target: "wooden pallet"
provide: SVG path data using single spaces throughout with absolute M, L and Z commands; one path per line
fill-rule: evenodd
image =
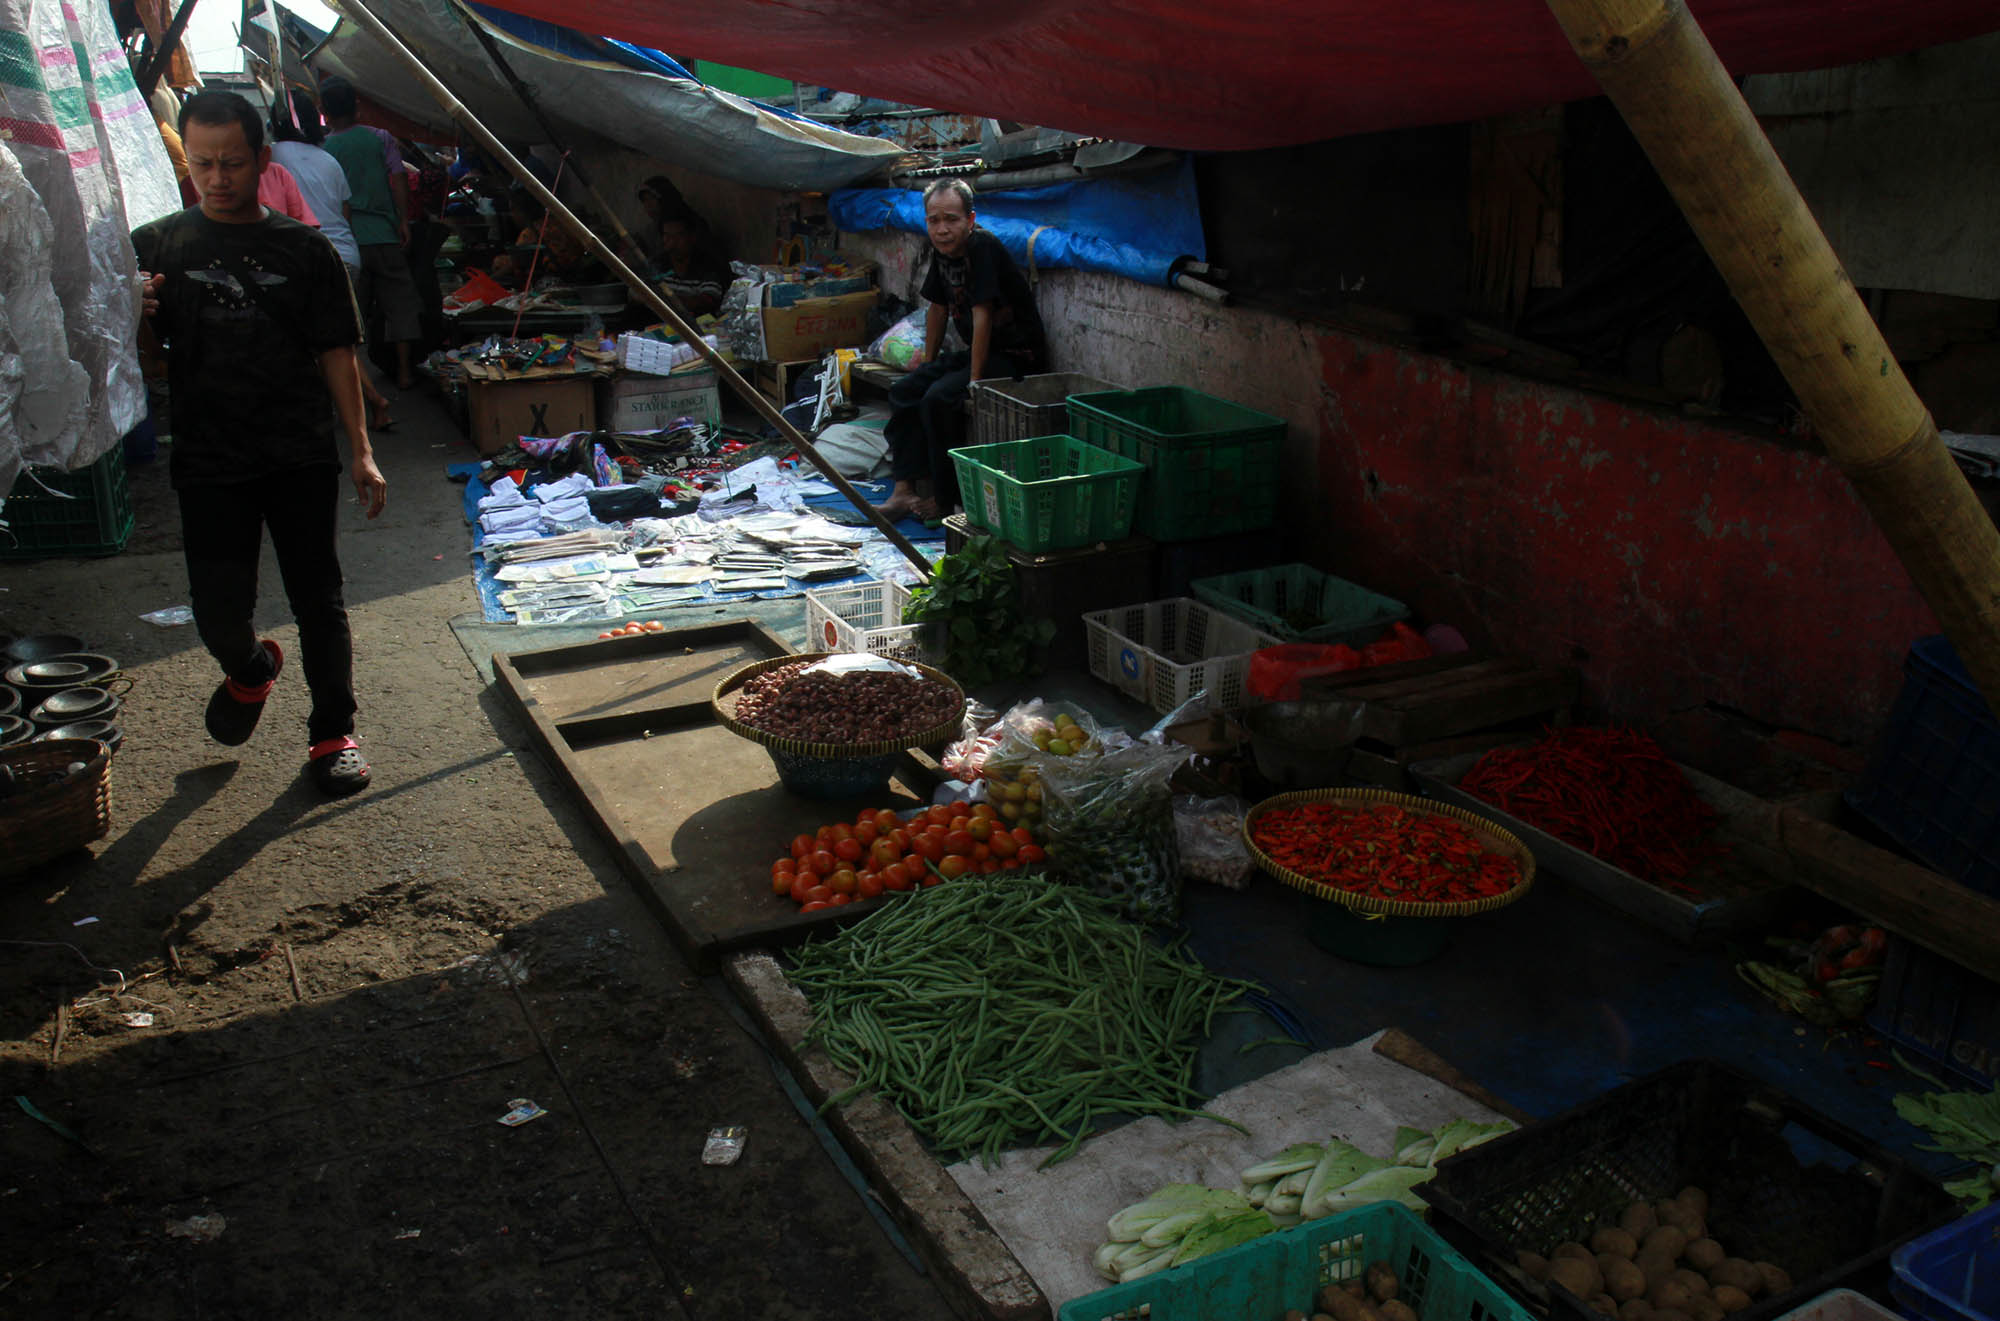
M 1407 768 L 1413 762 L 1483 750 L 1513 741 L 1537 725 L 1567 723 L 1581 687 L 1578 672 L 1570 667 L 1544 665 L 1518 657 L 1485 657 L 1464 653 L 1314 678 L 1301 686 L 1307 700 L 1350 700 L 1366 704 L 1361 735 L 1353 750 L 1347 774 L 1365 781 L 1408 791 L 1412 787 Z

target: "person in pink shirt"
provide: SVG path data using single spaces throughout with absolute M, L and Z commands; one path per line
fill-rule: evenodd
M 302 223 L 318 228 L 319 222 L 301 193 L 293 175 L 281 165 L 271 161 L 260 177 L 258 187 L 258 200 L 261 204 Z

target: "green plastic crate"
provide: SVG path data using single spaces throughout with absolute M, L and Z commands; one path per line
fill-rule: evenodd
M 1196 580 L 1192 585 L 1195 598 L 1290 642 L 1361 645 L 1374 640 L 1393 623 L 1410 617 L 1405 604 L 1304 564 L 1292 564 Z
M 86 469 L 70 472 L 46 466 L 23 472 L 0 508 L 0 520 L 9 526 L 0 532 L 0 559 L 105 556 L 122 551 L 135 523 L 121 448 L 116 445 Z
M 1336 1216 L 1310 1221 L 1186 1264 L 1072 1300 L 1060 1308 L 1057 1321 L 1276 1321 L 1289 1309 L 1317 1312 L 1312 1299 L 1320 1288 L 1361 1276 L 1370 1263 L 1386 1259 L 1398 1275 L 1400 1296 L 1422 1321 L 1531 1321 L 1530 1314 L 1399 1203 L 1381 1202 Z
M 1162 542 L 1183 541 L 1267 528 L 1276 522 L 1284 420 L 1186 387 L 1155 387 L 1141 390 L 1072 395 L 1068 402 L 1071 435 L 1143 464 L 1150 474 L 1134 525 L 1136 532 Z
M 1145 473 L 1143 465 L 1069 436 L 1046 436 L 951 451 L 969 522 L 1024 550 L 1038 552 L 1073 548 L 1129 536 Z

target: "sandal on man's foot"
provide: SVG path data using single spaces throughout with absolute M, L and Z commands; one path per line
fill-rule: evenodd
M 360 751 L 358 743 L 350 736 L 341 736 L 312 744 L 309 750 L 309 770 L 316 786 L 326 795 L 336 797 L 351 795 L 366 787 L 370 777 L 370 767 Z
M 272 677 L 260 684 L 246 686 L 226 677 L 212 695 L 205 714 L 206 730 L 214 740 L 226 746 L 238 746 L 247 741 L 256 728 L 269 695 L 283 667 L 283 653 L 277 642 L 266 639 L 260 643 L 271 659 Z

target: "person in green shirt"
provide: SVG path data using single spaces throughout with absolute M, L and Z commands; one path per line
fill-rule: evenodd
M 357 291 L 364 314 L 375 312 L 382 317 L 383 337 L 395 347 L 399 389 L 413 388 L 412 349 L 420 334 L 421 307 L 404 248 L 409 230 L 401 199 L 407 193 L 407 181 L 394 179 L 380 136 L 357 122 L 357 97 L 351 85 L 334 79 L 322 87 L 322 108 L 329 130 L 322 147 L 339 162 L 350 184 L 350 223 L 362 259 Z

